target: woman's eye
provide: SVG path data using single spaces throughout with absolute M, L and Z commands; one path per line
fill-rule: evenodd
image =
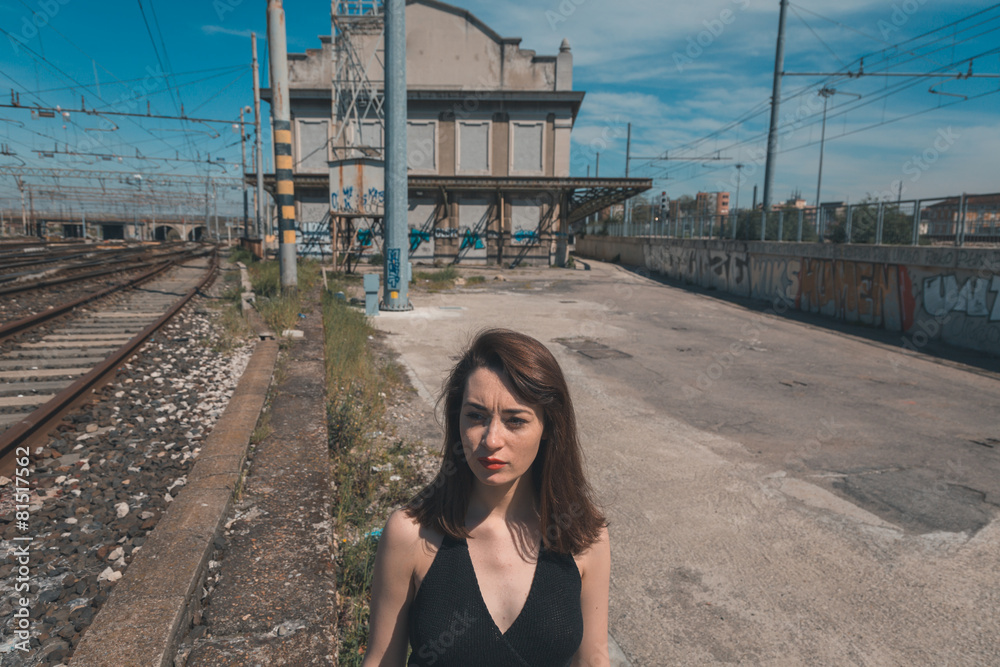
M 471 420 L 476 421 L 480 421 L 484 418 L 482 414 L 477 412 L 470 412 L 466 413 L 466 417 Z
M 527 423 L 526 420 L 518 418 L 512 418 L 507 422 L 511 427 L 516 428 L 521 426 Z

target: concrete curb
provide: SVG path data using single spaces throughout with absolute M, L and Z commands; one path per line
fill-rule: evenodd
M 203 582 L 213 543 L 227 515 L 251 437 L 263 408 L 279 351 L 277 341 L 267 340 L 257 343 L 254 353 L 227 407 L 210 434 L 182 492 L 150 535 L 77 647 L 71 661 L 72 667 L 142 665 L 166 667 L 172 663 L 177 643 L 182 640 Z

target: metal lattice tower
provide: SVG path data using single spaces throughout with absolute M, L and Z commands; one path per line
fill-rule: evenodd
M 385 31 L 383 0 L 334 0 L 332 16 L 334 42 L 333 61 L 333 109 L 335 131 L 332 143 L 334 161 L 359 157 L 384 159 L 384 91 Z

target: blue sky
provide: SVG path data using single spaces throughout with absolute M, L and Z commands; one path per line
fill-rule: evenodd
M 632 162 L 631 174 L 656 177 L 655 189 L 675 197 L 700 190 L 736 190 L 736 164 L 741 164 L 741 204 L 749 205 L 754 184 L 763 185 L 762 149 L 767 128 L 778 14 L 778 0 L 704 0 L 696 4 L 655 0 L 513 0 L 506 2 L 458 1 L 502 35 L 523 37 L 522 48 L 555 55 L 563 38 L 571 40 L 575 61 L 575 87 L 588 93 L 574 132 L 573 174 L 583 176 L 601 152 L 601 175 L 624 175 L 627 122 L 633 124 L 633 156 L 723 157 L 732 161 Z M 182 103 L 187 115 L 235 121 L 241 106 L 252 103 L 249 32 L 257 31 L 266 58 L 264 0 L 140 0 L 96 3 L 79 0 L 1 0 L 0 15 L 0 101 L 10 103 L 10 89 L 20 92 L 20 103 L 79 108 L 82 96 L 87 109 L 151 109 L 154 114 L 177 114 Z M 782 113 L 786 126 L 776 170 L 775 197 L 784 199 L 797 189 L 811 202 L 815 197 L 823 100 L 816 93 L 825 84 L 838 90 L 829 103 L 822 200 L 859 200 L 868 195 L 894 195 L 902 184 L 904 198 L 998 191 L 1000 79 L 912 79 L 882 76 L 858 78 L 785 77 Z M 856 72 L 862 55 L 868 73 L 964 72 L 975 54 L 974 73 L 1000 73 L 1000 8 L 992 3 L 932 0 L 796 1 L 788 13 L 786 72 Z M 35 119 L 25 110 L 0 109 L 0 142 L 13 156 L 0 156 L 0 165 L 32 165 L 180 174 L 227 173 L 240 158 L 239 135 L 229 126 L 117 120 L 117 130 L 101 132 L 99 117 L 71 113 L 69 118 Z M 317 35 L 330 33 L 329 1 L 286 0 L 290 50 L 318 47 Z M 10 177 L 0 177 L 0 207 L 13 207 L 18 192 Z M 119 155 L 122 160 L 66 155 L 39 157 L 36 151 L 53 149 Z M 195 162 L 136 160 L 136 150 L 143 156 L 203 161 Z M 974 19 L 949 25 L 979 11 Z M 224 165 L 207 166 L 208 156 Z M 238 200 L 235 190 L 223 202 Z

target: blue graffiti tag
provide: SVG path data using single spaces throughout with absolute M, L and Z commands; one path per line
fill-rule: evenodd
M 423 243 L 429 243 L 431 238 L 431 233 L 417 230 L 411 230 L 409 234 L 410 244 L 410 254 L 416 252 Z
M 350 211 L 354 210 L 352 203 L 354 192 L 354 187 L 347 187 L 343 189 L 344 205 L 344 209 Z
M 461 247 L 461 251 L 468 247 L 472 247 L 477 250 L 484 249 L 485 245 L 479 235 L 471 231 L 473 230 L 467 230 L 464 235 Z
M 400 281 L 400 263 L 401 249 L 397 248 L 392 248 L 387 251 L 386 265 L 387 281 L 387 286 L 391 291 L 395 291 L 399 289 Z
M 384 205 L 384 200 L 385 196 L 384 191 L 381 191 L 374 187 L 371 187 L 363 197 L 363 205 L 365 210 L 369 210 Z
M 339 209 L 338 203 L 339 199 L 338 193 L 331 193 L 331 206 L 334 211 L 340 210 Z
M 370 229 L 358 230 L 358 240 L 359 244 L 363 247 L 367 247 L 372 245 L 373 235 Z
M 513 243 L 519 245 L 530 245 L 539 243 L 539 234 L 535 231 L 521 230 L 513 233 Z

